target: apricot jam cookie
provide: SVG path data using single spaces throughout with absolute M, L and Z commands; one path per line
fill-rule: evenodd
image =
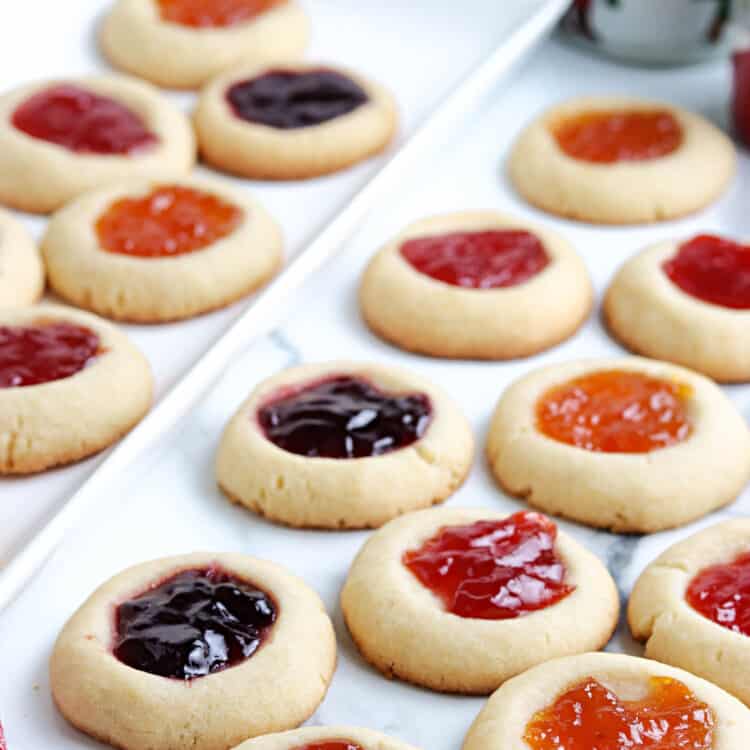
M 561 236 L 493 211 L 441 215 L 416 222 L 383 247 L 371 261 L 363 277 L 359 295 L 363 318 L 374 333 L 406 350 L 435 356 L 483 359 L 504 359 L 532 355 L 571 337 L 589 314 L 592 303 L 592 288 L 584 262 Z
M 249 740 L 234 750 L 416 750 L 412 746 L 376 731 L 357 727 L 341 726 L 312 726 L 264 736 Z
M 243 63 L 260 64 L 293 60 L 301 56 L 307 44 L 309 33 L 307 17 L 297 0 L 160 0 L 116 0 L 101 28 L 101 46 L 106 56 L 117 67 L 163 86 L 178 88 L 197 88 L 230 66 Z
M 510 177 L 517 191 L 530 203 L 550 213 L 599 224 L 630 224 L 667 220 L 697 211 L 717 199 L 727 187 L 736 169 L 736 153 L 730 139 L 706 119 L 685 110 L 660 102 L 616 97 L 577 98 L 556 106 L 546 112 L 522 133 L 512 151 L 509 164 Z
M 76 461 L 106 448 L 131 429 L 149 410 L 152 393 L 152 376 L 146 359 L 121 331 L 96 316 L 53 305 L 0 310 L 0 474 L 25 474 Z
M 525 511 L 509 516 L 478 509 L 442 508 L 412 513 L 388 523 L 367 541 L 352 565 L 341 595 L 342 610 L 350 633 L 365 659 L 386 675 L 445 692 L 487 694 L 514 675 L 551 658 L 598 649 L 606 645 L 618 621 L 619 601 L 615 585 L 602 562 L 540 514 Z
M 194 316 L 233 303 L 267 281 L 278 269 L 282 260 L 281 230 L 266 211 L 246 193 L 212 182 L 191 178 L 163 182 L 139 181 L 120 183 L 86 194 L 55 214 L 49 225 L 42 246 L 51 287 L 67 301 L 114 319 L 143 322 L 161 322 Z
M 332 528 L 375 528 L 402 513 L 442 502 L 463 483 L 473 460 L 474 440 L 467 421 L 444 391 L 421 378 L 398 369 L 365 363 L 339 361 L 290 368 L 262 382 L 242 405 L 225 430 L 217 453 L 216 472 L 219 485 L 229 498 L 274 521 L 297 527 Z
M 397 122 L 396 107 L 392 97 L 384 88 L 350 71 L 317 64 L 289 63 L 275 66 L 257 65 L 234 69 L 216 78 L 203 90 L 194 117 L 201 154 L 204 160 L 218 169 L 245 177 L 265 179 L 305 179 L 341 170 L 382 151 L 393 138 Z
M 50 683 L 56 706 L 71 724 L 95 738 L 125 750 L 172 750 L 189 747 L 195 750 L 225 750 L 249 738 L 296 727 L 311 715 L 323 699 L 335 668 L 336 646 L 332 625 L 317 594 L 299 579 L 274 564 L 243 555 L 200 553 L 147 562 L 122 572 L 100 587 L 69 620 L 58 638 L 50 661 Z
M 589 750 L 682 750 L 743 750 L 750 727 L 750 712 L 742 703 L 716 686 L 687 672 L 648 660 L 619 654 L 593 653 L 557 659 L 540 665 L 509 681 L 493 694 L 473 724 L 463 744 L 463 750 Z
M 85 191 L 130 177 L 174 176 L 186 173 L 195 161 L 194 137 L 188 118 L 150 85 L 122 76 L 101 76 L 66 81 L 45 81 L 22 87 L 0 97 L 0 202 L 26 211 L 46 213 L 54 210 Z
M 544 511 L 594 526 L 625 532 L 651 532 L 685 524 L 733 501 L 750 477 L 750 433 L 741 415 L 715 383 L 692 371 L 661 362 L 632 357 L 556 364 L 532 372 L 510 386 L 500 400 L 491 423 L 486 454 L 493 474 L 502 488 Z
M 24 226 L 8 212 L 0 210 L 0 308 L 29 305 L 38 300 L 44 289 L 44 269 L 39 251 L 33 239 Z
M 618 340 L 635 352 L 684 365 L 722 382 L 750 381 L 750 246 L 714 235 L 698 235 L 679 241 L 666 241 L 654 245 L 627 261 L 617 273 L 606 295 L 604 313 L 610 330 Z

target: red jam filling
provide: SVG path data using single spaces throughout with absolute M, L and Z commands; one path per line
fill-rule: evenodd
M 302 456 L 343 459 L 378 456 L 411 445 L 422 437 L 431 422 L 432 409 L 428 397 L 422 394 L 388 395 L 364 379 L 342 375 L 297 388 L 287 389 L 258 410 L 258 420 L 267 438 L 282 449 Z
M 304 745 L 294 749 L 295 750 L 364 750 L 357 744 L 348 740 L 336 739 Z
M 275 7 L 282 4 L 286 0 L 158 0 L 161 16 L 164 21 L 197 28 L 215 28 L 230 27 L 249 21 Z
M 704 617 L 723 627 L 743 635 L 750 636 L 750 552 L 742 554 L 730 563 L 711 566 L 698 573 L 690 583 L 686 595 L 687 602 Z
M 152 146 L 157 142 L 157 137 L 147 129 L 140 117 L 119 102 L 74 85 L 62 84 L 51 87 L 36 94 L 19 106 L 13 114 L 12 122 L 15 127 L 30 136 L 56 144 L 77 153 L 85 153 L 101 155 L 128 155 Z
M 253 585 L 217 568 L 181 572 L 153 586 L 143 593 L 119 605 L 115 615 L 115 641 L 113 651 L 117 659 L 134 669 L 163 677 L 187 680 L 206 676 L 244 662 L 257 651 L 276 619 L 277 607 L 269 595 Z
M 31 386 L 67 378 L 82 370 L 88 363 L 100 353 L 100 340 L 97 334 L 85 328 L 67 323 L 47 323 L 28 326 L 0 326 L 0 388 Z
M 713 746 L 714 715 L 711 707 L 696 698 L 684 684 L 671 678 L 653 676 L 649 680 L 649 694 L 641 700 L 624 701 L 594 678 L 590 677 L 563 694 L 550 706 L 536 713 L 526 727 L 524 741 L 533 750 L 710 750 Z
M 401 255 L 418 271 L 436 280 L 455 286 L 476 289 L 492 289 L 518 285 L 535 276 L 549 264 L 549 259 L 542 243 L 534 234 L 520 230 L 492 230 L 488 231 L 453 233 L 429 237 L 420 237 L 406 241 L 400 248 Z
M 732 110 L 734 125 L 737 134 L 746 145 L 750 145 L 750 50 L 743 50 L 735 53 L 733 57 L 734 91 Z
M 591 373 L 552 388 L 541 397 L 536 406 L 536 428 L 547 437 L 585 450 L 612 453 L 646 453 L 682 442 L 691 434 L 692 426 L 687 414 L 686 401 L 692 392 L 688 386 L 656 378 L 638 372 L 611 370 Z
M 673 283 L 686 293 L 705 302 L 733 309 L 750 309 L 750 246 L 744 245 L 713 235 L 699 235 L 681 245 L 673 257 L 664 262 L 662 268 Z
M 407 551 L 403 557 L 403 563 L 423 585 L 439 597 L 448 611 L 461 617 L 492 620 L 512 619 L 550 606 L 566 597 L 575 588 L 565 583 L 566 567 L 554 548 L 558 529 L 551 520 L 537 513 L 519 512 L 503 520 L 481 521 L 468 525 L 443 528 L 419 548 Z
M 138 198 L 126 198 L 116 201 L 99 217 L 96 226 L 100 247 L 110 252 L 146 258 L 177 256 L 202 249 L 231 234 L 242 220 L 243 213 L 241 209 L 213 195 L 189 188 L 178 186 L 157 187 L 146 196 Z
M 0 722 L 0 750 L 7 750 L 7 746 L 5 740 L 2 724 Z
M 622 161 L 643 161 L 662 157 L 671 154 L 681 145 L 683 138 L 682 126 L 670 112 L 658 110 L 652 111 L 590 111 L 562 119 L 553 129 L 553 133 L 561 149 L 568 155 L 576 159 L 598 163 L 614 163 Z

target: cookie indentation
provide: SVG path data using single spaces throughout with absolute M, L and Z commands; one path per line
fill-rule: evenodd
M 287 0 L 158 0 L 161 18 L 165 21 L 195 28 L 222 28 L 235 26 L 249 21 L 281 4 Z

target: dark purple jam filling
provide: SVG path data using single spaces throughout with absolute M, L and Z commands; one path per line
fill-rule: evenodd
M 116 613 L 115 656 L 123 663 L 137 670 L 168 678 L 189 680 L 211 674 L 236 665 L 251 657 L 259 647 L 276 618 L 276 607 L 269 595 L 219 569 L 212 568 L 181 572 L 119 606 Z
M 321 69 L 307 72 L 272 71 L 256 78 L 236 83 L 228 89 L 226 96 L 237 117 L 244 120 L 280 129 L 297 129 L 320 124 L 349 113 L 368 101 L 367 93 L 353 80 L 332 70 Z
M 422 437 L 430 424 L 432 411 L 428 397 L 423 394 L 389 396 L 365 380 L 347 376 L 338 376 L 286 393 L 259 409 L 258 418 L 267 438 L 284 450 L 307 457 L 338 458 L 357 458 L 377 456 L 411 445 Z

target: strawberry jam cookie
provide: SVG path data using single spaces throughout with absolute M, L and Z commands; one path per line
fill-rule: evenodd
M 698 235 L 679 241 L 662 242 L 647 249 L 626 262 L 616 275 L 605 297 L 604 311 L 609 328 L 615 337 L 632 351 L 684 365 L 724 382 L 750 381 L 750 246 L 717 235 Z
M 667 220 L 697 211 L 718 198 L 727 186 L 736 169 L 736 154 L 730 139 L 701 116 L 667 104 L 635 99 L 601 97 L 576 99 L 557 106 L 546 112 L 522 133 L 511 154 L 509 166 L 510 177 L 519 193 L 532 204 L 548 212 L 595 223 L 628 224 Z
M 742 519 L 721 523 L 703 530 L 671 547 L 646 568 L 634 587 L 629 603 L 628 618 L 633 636 L 646 642 L 646 656 L 683 668 L 715 683 L 750 705 L 750 527 L 750 520 Z
M 367 268 L 360 289 L 360 306 L 365 320 L 374 333 L 404 349 L 435 356 L 486 359 L 505 359 L 534 354 L 566 339 L 576 331 L 592 308 L 592 288 L 584 263 L 566 241 L 554 233 L 494 212 L 446 214 L 414 223 L 379 251 Z
M 376 528 L 399 514 L 443 501 L 459 487 L 467 475 L 473 459 L 473 437 L 467 421 L 443 390 L 416 376 L 394 368 L 345 361 L 293 367 L 259 384 L 231 421 L 223 434 L 216 461 L 216 472 L 219 485 L 231 500 L 246 506 L 272 520 L 298 527 L 335 528 Z
M 750 711 L 736 699 L 716 686 L 687 672 L 648 660 L 619 654 L 593 653 L 553 660 L 538 666 L 511 680 L 494 693 L 473 724 L 463 744 L 463 750 L 688 750 L 744 750 L 750 730 Z
M 416 750 L 412 746 L 376 731 L 357 727 L 341 726 L 314 726 L 268 735 L 249 740 L 234 750 Z
M 151 402 L 152 378 L 147 361 L 123 333 L 113 326 L 95 316 L 52 305 L 41 305 L 0 311 L 0 474 L 25 474 L 76 461 L 108 447 L 135 425 L 148 410 Z
M 510 677 L 551 658 L 598 649 L 607 643 L 618 621 L 619 601 L 615 584 L 600 561 L 540 513 L 522 512 L 507 516 L 480 509 L 442 508 L 412 513 L 390 522 L 370 538 L 354 561 L 341 596 L 342 608 L 350 633 L 365 659 L 385 674 L 439 691 L 473 694 L 488 694 Z
M 195 161 L 194 137 L 188 119 L 148 84 L 120 76 L 102 76 L 66 81 L 47 81 L 20 88 L 0 97 L 0 202 L 27 211 L 46 213 L 52 211 L 87 190 L 130 177 L 143 177 L 185 174 Z
M 163 86 L 178 88 L 197 88 L 230 66 L 244 63 L 257 64 L 285 62 L 299 58 L 305 49 L 309 33 L 307 18 L 299 3 L 292 0 L 117 0 L 104 21 L 101 31 L 101 46 L 106 56 L 117 67 Z
M 192 316 L 230 304 L 265 283 L 279 268 L 282 258 L 282 238 L 277 224 L 261 206 L 243 192 L 212 182 L 192 178 L 165 182 L 136 181 L 112 185 L 84 195 L 54 215 L 42 243 L 51 287 L 66 300 L 111 318 L 142 322 L 163 322 Z
M 0 308 L 4 308 L 28 305 L 38 300 L 44 290 L 44 270 L 39 250 L 26 228 L 8 212 L 0 210 Z
M 240 555 L 199 553 L 149 562 L 124 571 L 101 586 L 71 618 L 58 638 L 50 662 L 50 683 L 56 705 L 69 722 L 91 736 L 125 750 L 172 750 L 187 747 L 197 750 L 225 750 L 251 737 L 293 728 L 310 717 L 324 697 L 335 667 L 336 649 L 333 628 L 319 598 L 307 585 L 275 564 Z
M 741 415 L 714 382 L 692 371 L 665 363 L 637 358 L 583 361 L 549 366 L 524 376 L 505 391 L 493 416 L 487 444 L 487 456 L 492 472 L 503 489 L 542 510 L 593 526 L 628 532 L 651 532 L 685 524 L 734 500 L 750 477 L 750 433 Z
M 321 65 L 299 63 L 270 66 L 248 66 L 230 71 L 214 80 L 204 91 L 199 101 L 194 117 L 202 158 L 213 166 L 227 172 L 251 178 L 272 179 L 304 179 L 340 170 L 382 151 L 393 138 L 397 121 L 396 107 L 392 97 L 385 89 L 352 72 Z

